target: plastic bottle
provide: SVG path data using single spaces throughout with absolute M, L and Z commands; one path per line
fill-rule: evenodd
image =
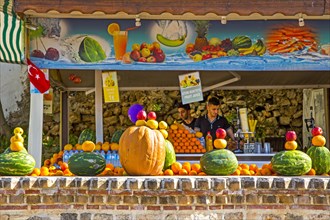
M 111 162 L 111 152 L 112 151 L 108 150 L 105 157 L 106 161 L 106 164 L 110 164 Z
M 213 150 L 213 140 L 211 135 L 210 132 L 208 132 L 206 138 L 206 150 L 207 152 Z
M 69 157 L 69 153 L 66 149 L 63 154 L 63 162 L 68 163 Z
M 101 150 L 100 155 L 104 158 L 105 158 L 105 154 L 104 150 Z

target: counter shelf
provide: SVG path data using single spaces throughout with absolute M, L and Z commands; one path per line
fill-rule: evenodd
M 272 158 L 276 153 L 259 153 L 261 154 L 253 153 L 244 153 L 242 154 L 235 154 L 237 158 L 239 163 L 251 164 L 255 164 L 259 167 L 262 167 L 263 164 L 269 164 Z M 182 163 L 185 162 L 196 163 L 198 162 L 199 164 L 200 159 L 203 154 L 181 154 L 177 153 L 176 156 L 177 161 Z

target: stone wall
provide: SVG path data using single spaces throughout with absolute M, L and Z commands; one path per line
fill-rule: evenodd
M 17 219 L 60 220 L 86 220 L 125 219 L 150 220 L 213 219 L 220 219 L 231 220 L 240 219 L 305 220 L 309 219 L 318 220 L 330 220 L 330 182 L 328 177 L 276 177 L 272 176 L 262 177 L 204 177 L 93 177 L 4 177 L 0 179 L 0 220 Z
M 303 98 L 303 94 L 301 89 L 294 89 L 290 90 L 218 90 L 203 94 L 205 100 L 210 95 L 219 97 L 221 101 L 221 112 L 227 119 L 231 121 L 236 118 L 236 107 L 248 107 L 248 117 L 253 118 L 258 120 L 258 136 L 275 136 L 280 137 L 284 136 L 287 130 L 295 130 L 299 137 L 301 138 L 303 123 L 302 117 L 303 113 L 303 108 L 302 104 Z M 180 121 L 176 106 L 180 100 L 180 95 L 179 91 L 131 91 L 127 92 L 121 92 L 120 97 L 121 103 L 104 104 L 103 108 L 104 122 L 104 133 L 105 141 L 109 141 L 115 130 L 124 129 L 133 124 L 127 116 L 127 111 L 131 104 L 138 103 L 144 106 L 147 111 L 156 111 L 159 120 L 164 120 L 171 124 L 175 121 Z M 70 114 L 69 118 L 70 124 L 70 132 L 78 136 L 83 129 L 88 127 L 95 128 L 95 111 L 94 94 L 90 94 L 86 96 L 84 92 L 70 92 Z M 45 134 L 58 135 L 59 131 L 59 108 L 56 108 L 55 113 L 52 117 L 46 117 L 44 126 Z M 191 104 L 193 117 L 197 117 L 206 113 L 205 102 Z

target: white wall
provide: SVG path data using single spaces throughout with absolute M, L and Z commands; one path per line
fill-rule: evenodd
M 14 112 L 18 110 L 17 101 L 21 101 L 24 90 L 24 83 L 27 76 L 26 71 L 26 66 L 24 65 L 12 64 L 0 63 L 0 98 L 2 105 L 4 113 L 5 118 L 8 118 L 10 112 Z

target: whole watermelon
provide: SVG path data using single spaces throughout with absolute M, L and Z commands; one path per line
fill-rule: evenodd
M 235 49 L 244 48 L 248 48 L 252 46 L 252 42 L 250 38 L 246 36 L 236 36 L 232 41 L 233 48 Z
M 218 149 L 220 150 L 215 150 L 207 152 L 200 158 L 200 164 L 203 172 L 204 172 L 209 175 L 229 175 L 236 171 L 238 164 L 237 158 L 235 154 L 229 150 L 225 149 Z
M 92 152 L 81 152 L 79 153 L 74 154 L 69 158 L 68 162 L 68 166 L 70 171 L 74 174 L 78 176 L 95 176 L 99 174 L 104 170 L 106 166 L 106 162 L 104 158 L 100 155 L 96 153 Z
M 78 141 L 79 144 L 81 144 L 86 141 L 91 141 L 95 143 L 96 142 L 96 138 L 95 131 L 91 130 L 93 129 L 88 128 L 86 129 L 84 129 L 79 136 Z
M 4 153 L 0 154 L 0 175 L 5 176 L 23 176 L 28 175 L 32 172 L 34 168 L 36 163 L 34 158 L 29 154 L 24 152 L 7 152 L 9 153 Z
M 328 173 L 330 170 L 330 152 L 325 146 L 321 147 L 312 146 L 308 149 L 307 154 L 308 155 L 309 155 L 312 161 L 312 167 L 316 172 L 317 175 L 322 175 L 320 174 Z
M 312 161 L 310 157 L 305 153 L 301 151 L 297 150 L 290 150 L 286 151 L 282 151 L 274 155 L 271 161 L 272 167 L 275 172 L 281 175 L 288 176 L 297 176 L 306 174 L 312 167 Z
M 176 162 L 176 156 L 174 148 L 172 144 L 169 140 L 165 140 L 165 144 L 166 152 L 165 160 L 163 170 L 165 170 L 169 168 L 170 168 L 171 165 L 175 162 Z
M 3 153 L 8 153 L 13 152 L 10 148 L 9 146 Z M 20 151 L 18 151 L 24 153 L 28 153 L 26 149 L 24 148 Z
M 116 130 L 112 136 L 111 141 L 111 143 L 115 143 L 119 144 L 119 142 L 120 138 L 124 131 L 122 130 L 117 130 L 117 132 Z

